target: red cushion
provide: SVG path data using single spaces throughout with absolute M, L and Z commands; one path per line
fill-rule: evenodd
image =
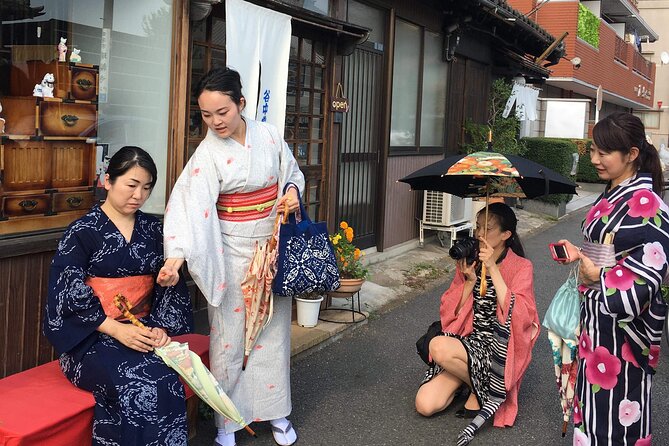
M 86 446 L 92 443 L 92 426 L 94 399 L 91 393 L 79 389 L 70 383 L 61 371 L 56 360 L 48 363 L 5 378 L 0 380 L 0 446 L 34 445 L 55 446 L 69 445 Z M 204 335 L 191 334 L 172 338 L 180 342 L 188 342 L 190 349 L 202 357 L 204 363 L 209 367 L 209 337 Z M 193 395 L 192 390 L 185 385 L 187 398 Z

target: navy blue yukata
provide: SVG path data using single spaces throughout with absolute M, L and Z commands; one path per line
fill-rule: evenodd
M 65 232 L 58 246 L 50 271 L 47 306 L 44 321 L 44 332 L 58 353 L 61 368 L 68 379 L 79 388 L 92 392 L 95 398 L 93 433 L 93 445 L 183 445 L 187 445 L 186 411 L 184 389 L 177 375 L 154 352 L 142 353 L 128 348 L 115 339 L 96 330 L 106 317 L 99 299 L 85 282 L 88 277 L 118 278 L 131 276 L 156 275 L 163 263 L 163 238 L 161 224 L 156 218 L 137 211 L 134 229 L 129 243 L 101 209 L 96 204 L 89 213 L 73 223 Z M 150 315 L 140 319 L 147 327 L 163 327 L 171 337 L 192 331 L 192 307 L 185 283 L 182 278 L 175 287 L 154 286 Z

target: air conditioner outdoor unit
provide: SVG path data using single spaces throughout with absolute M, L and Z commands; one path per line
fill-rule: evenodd
M 472 209 L 472 198 L 462 198 L 441 192 L 431 191 L 425 191 L 424 195 L 423 212 L 423 223 L 431 225 L 452 226 L 461 223 L 469 221 L 471 217 Z

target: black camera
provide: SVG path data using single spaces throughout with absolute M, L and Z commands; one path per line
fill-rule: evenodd
M 469 265 L 478 260 L 479 250 L 479 240 L 472 237 L 466 237 L 455 242 L 449 250 L 449 256 L 455 260 L 465 259 L 467 264 Z

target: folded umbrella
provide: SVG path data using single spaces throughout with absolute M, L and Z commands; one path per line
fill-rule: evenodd
M 273 312 L 273 305 L 272 282 L 276 273 L 277 239 L 278 229 L 282 219 L 282 214 L 277 214 L 273 234 L 263 245 L 256 244 L 255 251 L 246 275 L 241 284 L 245 309 L 245 352 L 243 361 L 242 370 L 245 370 L 249 356 L 263 328 L 270 323 Z M 283 222 L 287 221 L 288 207 L 286 206 L 283 213 Z
M 554 365 L 557 385 L 560 397 L 560 401 L 563 413 L 562 437 L 565 437 L 567 428 L 573 409 L 573 403 L 575 392 L 575 386 L 578 368 L 578 344 L 577 340 L 567 339 L 548 329 L 548 337 L 553 354 Z
M 215 378 L 203 363 L 197 354 L 189 350 L 188 343 L 181 343 L 174 341 L 165 346 L 156 348 L 153 350 L 166 364 L 180 375 L 198 397 L 218 413 L 243 427 L 252 435 L 256 437 L 255 433 L 247 424 L 232 401 L 225 393 Z M 114 299 L 114 304 L 132 324 L 141 328 L 147 328 L 130 311 L 132 306 L 122 294 L 117 294 Z

